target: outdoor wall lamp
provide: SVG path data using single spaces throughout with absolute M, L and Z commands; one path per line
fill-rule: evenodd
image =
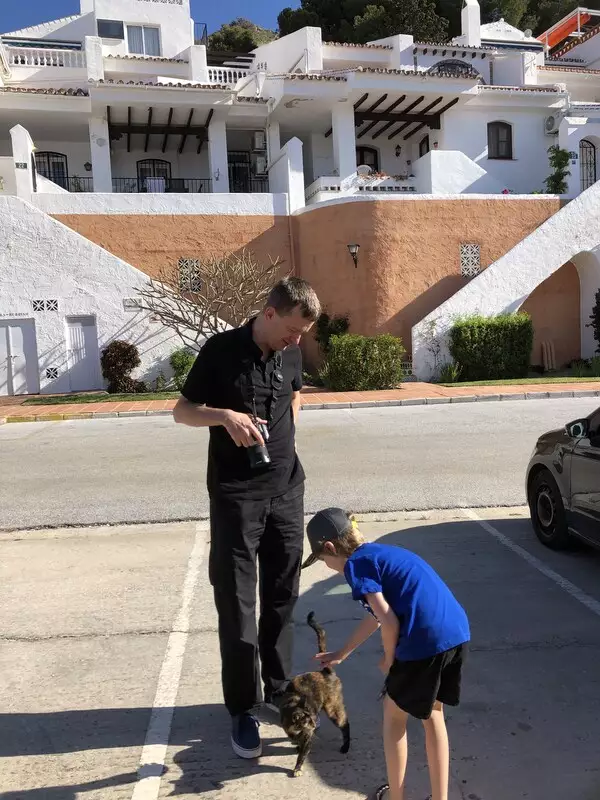
M 359 244 L 347 244 L 348 250 L 354 263 L 356 269 L 358 265 L 358 254 L 360 246 Z
M 402 147 L 399 145 L 397 145 L 395 149 L 395 155 L 397 158 L 400 157 L 400 156 L 402 152 Z
M 90 162 L 86 162 L 84 165 L 84 167 L 85 171 L 90 172 L 92 169 L 92 165 Z

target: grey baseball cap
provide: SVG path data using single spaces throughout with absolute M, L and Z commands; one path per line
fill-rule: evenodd
M 340 508 L 330 507 L 320 511 L 312 517 L 307 526 L 307 536 L 312 552 L 304 562 L 301 568 L 305 569 L 313 564 L 318 560 L 326 541 L 335 542 L 351 528 L 352 524 L 349 513 Z

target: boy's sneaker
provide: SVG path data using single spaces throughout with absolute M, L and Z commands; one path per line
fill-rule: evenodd
M 262 744 L 259 733 L 259 722 L 251 713 L 247 712 L 232 717 L 232 728 L 231 741 L 233 750 L 240 758 L 251 759 L 260 757 L 262 753 Z

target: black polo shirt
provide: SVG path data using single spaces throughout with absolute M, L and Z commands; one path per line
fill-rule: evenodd
M 291 406 L 292 394 L 302 388 L 302 361 L 300 349 L 296 346 L 287 347 L 281 354 L 281 370 L 284 379 L 282 388 L 277 390 L 275 401 L 271 403 L 272 390 L 272 375 L 276 368 L 276 356 L 272 353 L 265 363 L 262 351 L 252 339 L 252 319 L 248 324 L 211 337 L 202 347 L 183 388 L 182 394 L 189 402 L 252 414 L 252 385 L 254 389 L 258 418 L 269 419 L 269 439 L 266 445 L 272 462 L 269 468 L 251 469 L 246 447 L 237 447 L 224 426 L 211 426 L 210 434 L 207 483 L 210 495 L 244 496 L 253 499 L 263 499 L 280 496 L 304 481 L 304 473 L 295 449 L 295 428 Z

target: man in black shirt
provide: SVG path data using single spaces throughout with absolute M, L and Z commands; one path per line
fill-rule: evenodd
M 293 610 L 298 596 L 304 532 L 303 517 L 304 473 L 295 449 L 295 424 L 300 407 L 302 361 L 298 343 L 320 314 L 320 305 L 314 290 L 301 278 L 285 278 L 273 288 L 261 313 L 243 326 L 212 337 L 203 346 L 191 370 L 174 411 L 174 421 L 195 427 L 210 427 L 208 470 L 211 524 L 209 572 L 218 614 L 224 700 L 232 719 L 232 747 L 243 758 L 256 758 L 263 752 L 256 719 L 251 712 L 262 701 L 261 676 L 266 702 L 272 702 L 287 680 L 291 671 Z M 257 559 L 259 566 L 260 617 L 257 630 L 255 614 Z

